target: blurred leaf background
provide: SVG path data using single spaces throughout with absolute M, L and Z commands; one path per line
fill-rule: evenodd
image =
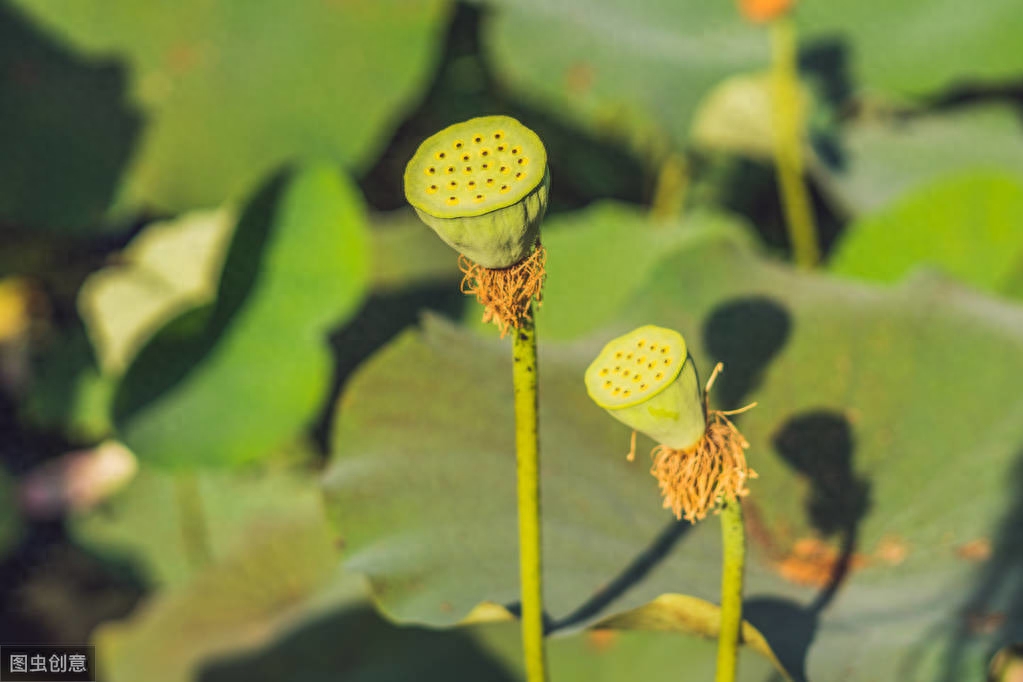
M 553 185 L 544 233 L 550 276 L 539 316 L 546 574 L 553 680 L 707 680 L 713 676 L 719 541 L 712 520 L 691 528 L 666 514 L 644 464 L 625 462 L 628 434 L 587 401 L 581 372 L 607 339 L 641 323 L 672 325 L 688 337 L 699 371 L 726 363 L 713 400 L 726 410 L 756 399 L 761 406 L 740 419 L 759 478 L 746 505 L 751 548 L 741 680 L 982 682 L 995 652 L 1023 640 L 1023 227 L 1023 16 L 1014 0 L 977 3 L 801 0 L 796 6 L 804 163 L 825 260 L 814 273 L 793 269 L 772 160 L 768 33 L 728 2 L 636 0 L 314 0 L 307 2 L 0 0 L 0 643 L 96 643 L 104 681 L 520 680 L 511 405 L 507 350 L 458 290 L 457 257 L 404 207 L 400 174 L 419 141 L 441 127 L 479 114 L 512 114 L 539 133 L 548 147 Z

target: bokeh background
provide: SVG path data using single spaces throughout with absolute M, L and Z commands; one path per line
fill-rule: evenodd
M 745 504 L 750 544 L 746 616 L 757 633 L 740 657 L 741 680 L 982 682 L 997 652 L 996 674 L 1013 681 L 1013 647 L 1023 641 L 1023 27 L 1018 0 L 801 0 L 792 8 L 800 86 L 789 105 L 802 119 L 799 149 L 823 257 L 815 268 L 794 266 L 772 158 L 771 29 L 724 0 L 337 0 L 267 1 L 0 0 L 0 643 L 95 643 L 105 681 L 520 680 L 511 395 L 508 349 L 459 290 L 458 258 L 405 207 L 400 176 L 417 143 L 443 126 L 481 114 L 511 114 L 538 132 L 548 148 L 553 192 L 543 236 L 550 271 L 539 331 L 547 598 L 553 680 L 711 680 L 715 648 L 705 629 L 717 596 L 720 547 L 714 518 L 692 527 L 664 511 L 644 461 L 626 462 L 629 434 L 587 400 L 581 373 L 607 339 L 641 323 L 668 325 L 684 333 L 703 376 L 719 360 L 727 365 L 711 399 L 722 409 L 760 402 L 740 419 L 759 478 Z

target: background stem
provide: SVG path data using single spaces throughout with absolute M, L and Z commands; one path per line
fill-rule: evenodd
M 183 543 L 188 564 L 192 570 L 197 570 L 210 563 L 211 555 L 208 533 L 199 484 L 198 475 L 192 472 L 178 474 L 174 480 L 176 501 Z
M 540 519 L 540 507 L 536 338 L 534 322 L 530 318 L 515 331 L 513 339 L 513 374 L 516 433 L 521 596 L 521 620 L 526 676 L 528 682 L 546 682 L 546 659 L 543 618 L 541 532 Z
M 742 618 L 742 604 L 745 552 L 745 541 L 742 511 L 740 501 L 736 500 L 725 503 L 720 514 L 722 529 L 723 551 L 721 607 L 719 641 L 715 682 L 733 682 L 736 678 L 737 654 Z
M 772 54 L 771 87 L 772 117 L 774 137 L 774 153 L 781 201 L 795 261 L 800 267 L 813 268 L 818 262 L 820 257 L 812 204 L 803 178 L 804 174 L 802 150 L 803 124 L 802 97 L 799 84 L 797 62 L 797 45 L 794 25 L 789 17 L 781 17 L 772 22 L 770 30 Z

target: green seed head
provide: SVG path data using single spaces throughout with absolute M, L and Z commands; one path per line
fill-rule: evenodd
M 693 361 L 688 355 L 685 341 L 679 332 L 647 324 L 609 342 L 585 372 L 585 381 L 588 393 L 597 404 L 626 425 L 649 436 L 659 443 L 675 448 L 686 448 L 696 443 L 703 435 L 706 428 L 702 397 Z
M 406 198 L 423 221 L 437 232 L 445 242 L 483 267 L 497 269 L 514 265 L 526 257 L 536 242 L 540 222 L 546 212 L 550 179 L 545 148 L 537 135 L 516 120 L 506 116 L 486 116 L 455 124 L 433 135 L 422 143 L 406 167 L 404 185 Z

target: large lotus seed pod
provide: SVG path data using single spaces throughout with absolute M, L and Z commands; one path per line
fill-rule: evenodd
M 545 148 L 537 135 L 513 118 L 505 116 L 489 116 L 471 119 L 448 127 L 425 140 L 407 165 L 404 177 L 405 196 L 420 217 L 449 245 L 483 267 L 497 269 L 511 267 L 528 256 L 537 239 L 540 222 L 546 212 L 550 182 Z
M 679 332 L 647 324 L 609 342 L 585 372 L 585 382 L 589 396 L 618 420 L 664 445 L 678 449 L 688 448 L 697 443 L 704 434 L 706 427 L 702 395 L 692 358 L 688 356 L 685 340 Z

